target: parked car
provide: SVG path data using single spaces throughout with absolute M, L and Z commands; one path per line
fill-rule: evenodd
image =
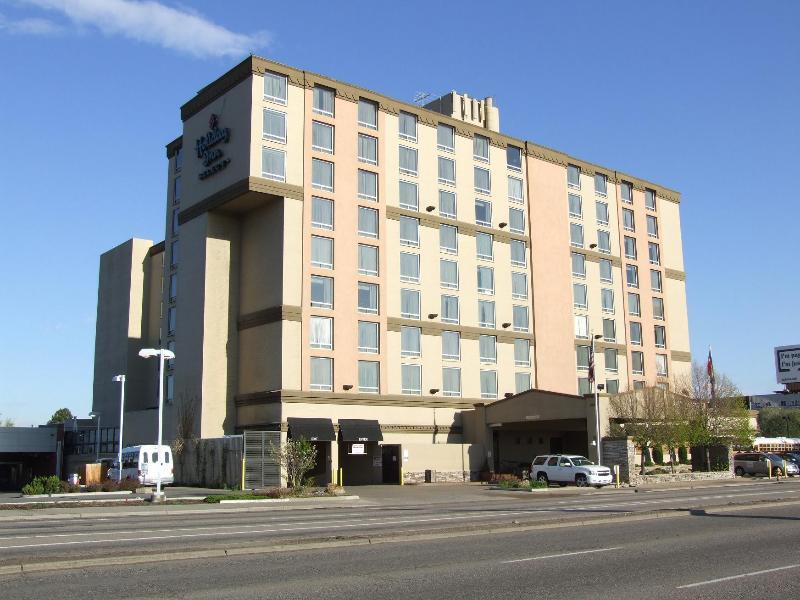
M 542 455 L 535 457 L 531 465 L 531 477 L 538 481 L 559 483 L 561 485 L 572 483 L 579 487 L 594 486 L 598 488 L 612 483 L 611 471 L 608 467 L 597 465 L 585 457 L 577 455 L 566 455 L 556 454 L 554 455 Z
M 767 475 L 771 472 L 774 475 L 778 475 L 797 476 L 800 472 L 798 465 L 776 454 L 761 452 L 746 452 L 734 455 L 734 472 L 737 476 L 750 475 Z M 786 471 L 784 474 L 784 467 Z
M 792 462 L 800 468 L 800 452 L 794 452 L 788 451 L 790 452 L 776 452 L 777 455 L 784 459 L 788 462 Z

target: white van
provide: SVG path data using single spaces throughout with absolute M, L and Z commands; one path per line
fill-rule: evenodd
M 159 445 L 142 445 L 123 448 L 122 453 L 122 479 L 137 479 L 142 485 L 156 485 L 159 473 Z M 160 446 L 163 453 L 163 463 L 161 467 L 161 484 L 170 484 L 174 482 L 173 469 L 173 460 L 171 448 L 166 445 Z M 115 461 L 114 465 L 108 472 L 108 478 L 114 480 L 119 478 L 118 466 Z

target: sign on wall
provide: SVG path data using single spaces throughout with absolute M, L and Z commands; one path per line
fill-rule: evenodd
M 218 146 L 222 143 L 227 144 L 230 140 L 231 132 L 229 127 L 223 128 L 219 127 L 219 117 L 215 114 L 211 114 L 209 121 L 209 131 L 203 136 L 196 140 L 196 147 L 197 157 L 202 160 L 204 169 L 198 175 L 199 179 L 203 180 L 226 168 L 230 162 L 230 158 L 225 157 L 223 150 Z
M 365 444 L 361 443 L 351 443 L 351 448 L 349 453 L 353 455 L 362 455 L 366 454 Z
M 795 345 L 791 346 L 775 347 L 776 376 L 778 384 L 800 383 L 800 345 Z

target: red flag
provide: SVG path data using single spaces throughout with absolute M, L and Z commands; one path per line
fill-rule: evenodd
M 709 379 L 711 390 L 711 394 L 712 400 L 715 396 L 715 381 L 713 361 L 711 347 L 709 349 L 707 364 L 707 372 Z

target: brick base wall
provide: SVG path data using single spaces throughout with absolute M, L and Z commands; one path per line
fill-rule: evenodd
M 479 480 L 479 471 L 442 471 L 434 470 L 432 473 L 432 483 L 460 483 Z M 403 477 L 404 483 L 425 483 L 425 471 L 410 471 L 403 473 Z

